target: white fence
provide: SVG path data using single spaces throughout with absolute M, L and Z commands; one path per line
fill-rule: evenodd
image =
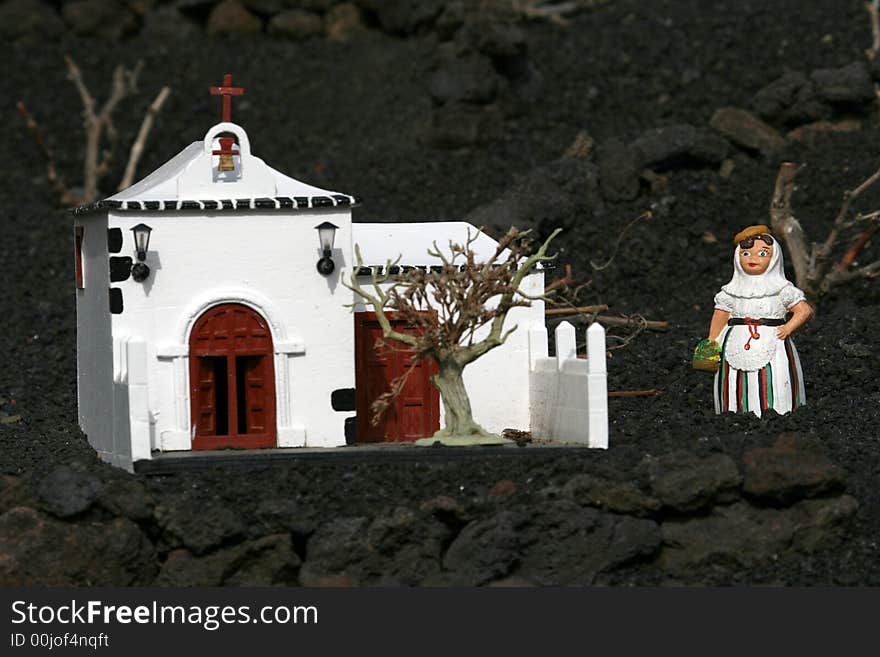
M 555 330 L 556 358 L 548 357 L 547 329 L 543 327 L 533 328 L 529 333 L 530 361 L 530 399 L 531 433 L 534 438 L 584 444 L 596 448 L 608 448 L 608 420 L 605 330 L 600 324 L 594 323 L 586 330 L 587 348 L 587 359 L 578 359 L 576 351 L 576 330 L 569 322 L 561 322 Z

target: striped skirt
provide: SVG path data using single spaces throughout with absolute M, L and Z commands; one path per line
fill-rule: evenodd
M 761 369 L 754 371 L 742 371 L 731 367 L 725 358 L 723 348 L 719 370 L 715 376 L 714 391 L 715 413 L 720 414 L 726 412 L 752 412 L 760 417 L 763 410 L 772 409 L 781 414 L 785 414 L 806 403 L 802 371 L 795 344 L 789 339 L 779 342 L 772 359 Z

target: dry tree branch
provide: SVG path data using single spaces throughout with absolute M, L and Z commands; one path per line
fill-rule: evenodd
M 513 298 L 515 294 L 522 295 L 520 288 L 524 278 L 534 266 L 541 262 L 552 260 L 557 256 L 547 256 L 550 243 L 563 231 L 557 227 L 537 250 L 520 263 L 509 284 L 508 291 L 503 294 L 499 302 L 499 308 L 511 308 L 514 303 Z M 481 341 L 469 346 L 462 350 L 462 363 L 466 365 L 475 360 L 492 349 L 504 343 L 509 335 L 518 327 L 515 326 L 503 332 L 503 326 L 508 312 L 498 312 L 492 322 L 489 335 Z M 512 239 L 525 234 L 512 229 L 508 233 L 507 237 Z M 502 239 L 501 244 L 506 243 L 508 239 Z
M 864 221 L 875 221 L 880 216 L 880 212 L 860 214 L 853 220 L 847 219 L 852 203 L 880 180 L 880 168 L 853 189 L 844 191 L 841 205 L 825 240 L 808 251 L 805 233 L 793 214 L 791 207 L 791 194 L 795 188 L 794 179 L 801 167 L 791 162 L 784 162 L 779 169 L 770 208 L 771 228 L 784 241 L 794 267 L 797 285 L 811 298 L 820 296 L 836 285 L 861 277 L 870 278 L 876 277 L 880 268 L 880 263 L 874 263 L 855 270 L 850 270 L 861 250 L 868 244 L 877 228 L 875 223 L 863 232 L 836 267 L 831 267 L 831 255 L 841 236 L 842 231 Z
M 860 278 L 864 278 L 871 279 L 880 277 L 880 259 L 868 265 L 856 269 L 836 270 L 829 272 L 826 276 L 823 282 L 823 291 L 827 291 L 832 287 Z
M 794 269 L 798 286 L 805 290 L 810 270 L 810 257 L 806 237 L 800 224 L 794 216 L 791 206 L 791 196 L 795 188 L 795 177 L 802 167 L 794 162 L 783 162 L 780 167 L 775 184 L 769 212 L 772 232 L 781 237 L 785 243 Z
M 860 223 L 865 222 L 877 221 L 880 217 L 880 211 L 873 211 L 866 213 L 859 213 L 852 222 L 847 223 L 847 228 L 852 227 Z
M 630 397 L 653 396 L 663 394 L 660 390 L 651 388 L 653 389 L 639 390 L 613 391 L 608 391 L 608 397 Z
M 170 94 L 170 88 L 167 86 L 163 86 L 156 98 L 147 110 L 135 141 L 132 146 L 125 172 L 118 188 L 119 192 L 128 187 L 134 182 L 134 178 L 140 158 L 143 152 L 145 143 L 151 130 L 156 117 Z
M 16 108 L 26 122 L 26 129 L 30 133 L 46 161 L 46 173 L 48 181 L 59 203 L 63 205 L 77 205 L 81 200 L 72 193 L 63 177 L 58 174 L 54 156 L 45 139 L 39 124 L 22 101 L 17 101 Z
M 565 16 L 578 10 L 578 6 L 576 2 L 571 1 L 554 4 L 545 4 L 538 0 L 525 0 L 520 2 L 516 2 L 515 6 L 526 18 L 535 19 L 545 19 L 560 25 L 566 25 L 567 23 Z
M 826 274 L 831 253 L 838 240 L 840 232 L 844 227 L 851 203 L 860 196 L 880 179 L 880 168 L 854 189 L 845 191 L 843 195 L 843 201 L 832 226 L 822 246 L 815 253 L 813 270 L 808 279 L 813 287 L 822 286 Z
M 560 315 L 563 316 L 596 313 L 609 310 L 609 306 L 606 304 L 598 304 L 600 305 L 580 306 L 568 308 L 555 308 L 545 310 L 545 315 L 550 316 Z
M 371 281 L 373 293 L 368 292 L 358 281 L 358 272 L 364 265 L 359 246 L 355 244 L 355 265 L 347 282 L 344 278 L 339 279 L 343 286 L 351 290 L 361 297 L 365 302 L 373 307 L 385 337 L 413 347 L 416 346 L 417 341 L 416 337 L 412 335 L 394 331 L 385 310 L 388 303 L 390 290 L 386 291 L 382 289 L 382 284 L 388 279 L 389 273 L 382 276 L 376 273 L 375 269 L 371 270 Z M 389 262 L 383 271 L 387 272 L 400 261 L 399 257 L 393 263 Z M 354 312 L 354 304 L 349 304 Z
M 556 289 L 560 287 L 568 288 L 569 285 L 575 282 L 572 272 L 572 268 L 570 264 L 565 264 L 565 275 L 562 277 L 554 281 L 545 287 L 545 293 Z
M 594 320 L 604 325 L 643 330 L 664 331 L 669 330 L 669 321 L 647 320 L 640 315 L 622 316 L 614 316 L 598 314 L 594 315 L 582 314 L 575 318 L 591 324 Z
M 597 265 L 594 261 L 590 260 L 590 264 L 595 271 L 601 271 L 608 267 L 616 257 L 620 246 L 629 229 L 639 221 L 643 219 L 650 219 L 652 215 L 651 211 L 646 211 L 629 222 L 622 230 L 618 236 L 611 256 L 603 265 Z
M 413 358 L 408 368 L 390 382 L 390 388 L 382 394 L 371 403 L 372 416 L 370 421 L 372 426 L 378 426 L 382 416 L 391 406 L 393 401 L 402 393 L 407 382 L 412 373 L 420 362 L 418 358 Z
M 853 265 L 862 249 L 869 243 L 880 226 L 876 224 L 872 224 L 861 234 L 836 266 L 835 270 L 846 270 Z
M 870 17 L 872 33 L 872 43 L 871 48 L 867 49 L 865 53 L 869 61 L 873 61 L 880 52 L 880 0 L 873 0 L 864 5 Z
M 546 0 L 512 0 L 512 9 L 527 19 L 547 20 L 561 26 L 567 26 L 569 21 L 566 17 L 582 10 L 595 7 L 606 3 L 611 0 L 570 0 L 553 3 Z
M 86 140 L 83 168 L 83 188 L 81 194 L 74 194 L 64 179 L 58 175 L 53 154 L 48 148 L 36 121 L 21 101 L 17 105 L 18 112 L 25 118 L 27 127 L 47 161 L 47 176 L 60 205 L 72 206 L 97 200 L 99 181 L 110 171 L 119 141 L 119 135 L 112 117 L 122 101 L 137 91 L 137 82 L 144 63 L 140 60 L 131 71 L 119 64 L 114 70 L 110 94 L 103 106 L 98 111 L 95 99 L 86 85 L 81 70 L 69 55 L 65 55 L 67 76 L 78 92 L 82 105 L 83 126 Z M 170 92 L 169 87 L 163 87 L 144 117 L 138 136 L 131 149 L 124 176 L 118 190 L 124 189 L 133 182 L 139 160 L 144 148 L 144 144 L 156 117 Z
M 110 95 L 99 112 L 94 111 L 96 104 L 83 79 L 80 69 L 69 55 L 65 55 L 69 78 L 78 90 L 83 105 L 84 127 L 86 135 L 86 148 L 84 164 L 84 186 L 83 197 L 86 202 L 94 201 L 98 195 L 98 181 L 108 171 L 113 159 L 118 141 L 118 134 L 112 121 L 112 116 L 118 105 L 127 97 L 135 92 L 137 80 L 144 63 L 140 60 L 130 72 L 119 64 L 114 71 Z M 102 138 L 106 129 L 109 147 L 100 154 Z

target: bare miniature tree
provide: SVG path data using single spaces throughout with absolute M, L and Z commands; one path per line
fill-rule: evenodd
M 441 263 L 436 267 L 401 272 L 397 260 L 387 262 L 381 273 L 372 269 L 370 291 L 360 284 L 358 273 L 363 266 L 359 248 L 355 247 L 356 265 L 345 285 L 372 307 L 382 328 L 385 339 L 401 345 L 412 353 L 414 363 L 423 358 L 433 358 L 439 371 L 431 380 L 442 396 L 446 426 L 432 437 L 418 441 L 422 444 L 499 444 L 507 441 L 487 431 L 474 420 L 469 397 L 463 381 L 465 367 L 503 343 L 517 327 L 504 328 L 508 313 L 515 307 L 529 306 L 533 299 L 521 287 L 525 277 L 538 263 L 555 259 L 547 254 L 548 247 L 562 229 L 555 230 L 534 253 L 525 232 L 512 227 L 499 242 L 495 251 L 485 262 L 477 262 L 473 246 L 480 233 L 469 234 L 465 245 L 449 243 L 449 253 L 444 253 L 436 244 L 427 252 Z M 393 382 L 390 390 L 374 403 L 373 413 L 381 413 L 402 389 L 411 368 Z M 412 332 L 395 331 L 389 316 L 391 312 L 411 326 Z
M 779 169 L 770 208 L 771 226 L 775 234 L 779 235 L 785 243 L 790 256 L 797 284 L 811 299 L 817 299 L 836 286 L 858 278 L 874 278 L 880 275 L 880 259 L 865 265 L 857 265 L 857 256 L 868 243 L 880 225 L 880 211 L 851 214 L 851 204 L 880 179 L 880 168 L 855 188 L 844 192 L 841 206 L 825 239 L 820 243 L 810 243 L 802 226 L 795 216 L 791 204 L 791 197 L 795 187 L 795 178 L 801 167 L 794 162 L 784 162 Z M 835 264 L 832 259 L 835 249 L 847 230 L 861 227 L 861 233 L 857 236 L 844 256 Z
M 825 239 L 820 243 L 810 242 L 805 231 L 792 210 L 791 197 L 796 188 L 795 178 L 802 167 L 795 162 L 782 162 L 778 173 L 770 206 L 771 227 L 784 241 L 789 252 L 798 285 L 814 302 L 834 287 L 859 278 L 875 278 L 880 276 L 880 259 L 863 265 L 858 263 L 859 255 L 880 228 L 880 210 L 850 215 L 851 205 L 880 179 L 880 168 L 853 189 L 844 191 L 841 206 Z M 870 64 L 880 55 L 880 0 L 871 0 L 864 5 L 869 15 L 872 35 L 871 47 L 865 50 L 865 56 Z M 832 258 L 839 243 L 845 239 L 851 243 L 844 255 L 835 264 Z M 875 96 L 880 104 L 880 87 L 874 83 Z
M 93 202 L 99 197 L 99 182 L 109 171 L 114 159 L 118 145 L 119 137 L 113 121 L 113 115 L 120 103 L 137 90 L 137 81 L 143 64 L 141 60 L 130 70 L 119 64 L 114 71 L 110 95 L 100 109 L 85 83 L 80 70 L 71 57 L 65 56 L 69 78 L 79 93 L 83 107 L 83 119 L 86 141 L 83 168 L 83 182 L 81 192 L 75 191 L 58 172 L 53 153 L 48 146 L 38 123 L 22 101 L 17 102 L 17 109 L 25 119 L 27 128 L 35 140 L 47 163 L 47 178 L 61 205 L 70 206 Z M 170 89 L 166 85 L 161 90 L 147 111 L 136 139 L 132 146 L 124 175 L 118 189 L 123 189 L 131 185 L 146 141 L 155 119 L 170 93 Z

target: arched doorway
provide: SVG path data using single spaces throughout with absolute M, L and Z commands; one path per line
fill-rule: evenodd
M 241 304 L 222 304 L 206 310 L 193 327 L 189 340 L 191 416 L 193 431 L 192 449 L 275 447 L 276 443 L 274 352 L 271 334 L 266 320 L 253 310 Z

